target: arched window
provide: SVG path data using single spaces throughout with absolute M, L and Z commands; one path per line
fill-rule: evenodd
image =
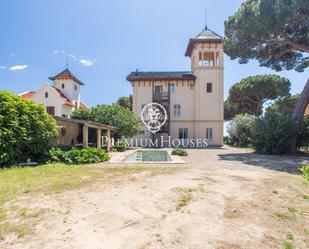
M 45 98 L 48 98 L 48 92 L 45 92 Z
M 77 85 L 76 86 L 75 84 L 74 89 L 77 90 Z
M 62 89 L 66 88 L 65 87 L 64 83 L 62 83 Z

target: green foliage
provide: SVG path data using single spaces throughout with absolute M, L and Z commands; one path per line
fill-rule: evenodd
M 139 130 L 139 121 L 132 112 L 124 108 L 117 104 L 111 105 L 99 105 L 93 108 L 92 109 L 90 117 L 91 121 L 108 125 L 113 126 L 119 128 L 116 134 L 119 137 L 131 137 L 137 134 Z
M 251 59 L 257 59 L 260 65 L 272 68 L 278 71 L 285 69 L 289 70 L 293 69 L 301 72 L 309 65 L 309 61 L 303 52 L 309 52 L 309 27 L 308 23 L 309 13 L 309 2 L 302 0 L 278 0 L 274 1 L 266 0 L 246 0 L 241 6 L 239 10 L 225 22 L 225 30 L 224 49 L 225 53 L 233 59 L 239 58 L 239 63 L 246 63 Z
M 301 171 L 303 176 L 305 180 L 309 181 L 309 165 L 303 165 L 302 167 L 301 165 L 300 171 Z
M 298 130 L 298 126 L 297 122 L 293 120 L 291 113 L 286 112 L 284 113 L 279 113 L 272 110 L 267 110 L 264 116 L 259 119 L 254 123 L 252 131 L 252 144 L 254 148 L 258 153 L 267 154 L 279 154 L 283 153 L 288 152 L 292 145 L 294 140 L 297 135 Z
M 279 97 L 287 96 L 289 93 L 291 84 L 289 80 L 285 78 L 275 75 L 259 75 L 255 76 L 251 76 L 241 80 L 240 82 L 233 85 L 229 91 L 229 96 L 225 103 L 225 120 L 228 120 L 234 117 L 235 115 L 247 113 L 256 116 L 260 116 L 263 111 L 263 104 L 268 101 L 277 99 Z
M 88 164 L 95 163 L 104 162 L 109 160 L 109 157 L 108 153 L 101 149 L 97 148 L 92 148 L 88 147 L 83 149 L 73 148 L 69 151 L 62 151 L 61 149 L 53 147 L 49 152 L 50 160 L 51 163 L 57 163 L 76 164 L 74 165 L 83 164 Z
M 0 94 L 0 167 L 11 165 L 27 158 L 31 158 L 35 160 L 42 160 L 45 154 L 49 149 L 49 143 L 57 135 L 57 126 L 55 121 L 45 110 L 44 106 L 36 104 L 33 101 L 25 100 L 7 91 L 1 91 Z
M 133 100 L 132 95 L 129 95 L 129 97 L 120 97 L 117 101 L 116 103 L 124 108 L 129 110 L 132 111 Z
M 269 108 L 270 108 L 276 111 L 280 112 L 284 112 L 288 111 L 289 112 L 293 112 L 296 106 L 296 104 L 300 97 L 300 94 L 295 94 L 297 95 L 288 96 L 281 98 L 280 98 L 273 103 Z
M 116 143 L 114 148 L 115 148 L 117 152 L 122 152 L 126 151 L 128 146 L 125 140 L 123 139 L 118 139 Z
M 243 147 L 250 146 L 252 142 L 252 128 L 254 123 L 256 119 L 254 116 L 247 114 L 240 114 L 235 116 L 233 120 L 228 124 L 227 131 L 229 135 L 229 141 L 228 141 L 231 145 Z
M 304 116 L 300 122 L 299 125 L 299 129 L 297 141 L 297 148 L 299 148 L 304 147 L 308 149 L 309 147 L 309 116 Z
M 188 156 L 188 153 L 185 149 L 181 148 L 176 148 L 172 151 L 172 155 L 184 156 Z
M 87 109 L 77 109 L 72 112 L 70 117 L 73 119 L 84 120 L 90 120 L 90 115 L 91 111 Z

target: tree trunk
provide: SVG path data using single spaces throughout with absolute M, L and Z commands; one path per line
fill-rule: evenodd
M 309 103 L 309 78 L 304 88 L 301 96 L 297 103 L 293 113 L 293 118 L 298 121 L 300 121 L 302 118 L 304 114 L 306 108 Z
M 304 115 L 304 113 L 308 104 L 309 104 L 309 78 L 302 92 L 301 96 L 297 102 L 293 114 L 294 121 L 295 120 L 299 122 L 301 121 Z M 293 142 L 291 149 L 290 147 L 290 152 L 296 152 L 297 141 L 297 137 L 296 137 Z

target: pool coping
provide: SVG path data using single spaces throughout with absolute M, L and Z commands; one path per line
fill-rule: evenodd
M 134 148 L 136 149 L 131 149 L 124 152 L 111 152 L 110 154 L 110 158 L 111 156 L 109 163 L 114 164 L 124 163 L 125 164 L 186 164 L 186 160 L 185 162 L 180 156 L 172 155 L 171 156 L 172 150 L 173 149 L 167 148 L 150 149 L 146 148 Z M 160 151 L 167 151 L 167 152 L 170 157 L 172 161 L 125 161 L 125 159 L 136 152 L 142 150 L 147 151 L 155 150 Z

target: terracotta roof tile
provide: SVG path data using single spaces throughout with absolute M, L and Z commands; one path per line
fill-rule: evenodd
M 70 69 L 66 69 L 57 75 L 53 77 L 49 77 L 49 79 L 53 81 L 57 79 L 69 79 L 73 80 L 79 84 L 82 85 L 84 85 L 84 83 L 77 79 L 69 70 Z
M 32 91 L 29 91 L 25 92 L 18 95 L 24 99 L 31 99 L 32 97 L 36 92 Z

